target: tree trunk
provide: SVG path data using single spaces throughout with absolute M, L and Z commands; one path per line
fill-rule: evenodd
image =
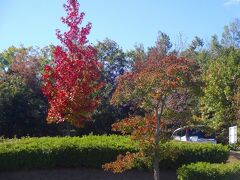
M 153 161 L 154 175 L 154 180 L 160 180 L 159 169 L 159 158 L 160 157 L 156 156 L 156 153 Z
M 70 130 L 71 130 L 70 125 L 70 123 L 68 122 L 66 122 L 66 135 L 69 136 L 71 135 Z
M 159 149 L 160 135 L 160 130 L 161 126 L 160 128 L 161 119 L 163 111 L 165 104 L 165 98 L 163 98 L 161 102 L 162 102 L 161 107 L 157 106 L 155 110 L 156 122 L 157 125 L 155 135 L 155 145 L 153 161 L 154 176 L 154 180 L 160 180 L 159 169 L 159 151 L 158 153 Z
M 154 176 L 154 180 L 160 180 L 159 171 L 159 153 L 157 152 L 158 150 L 158 148 L 160 140 L 160 120 L 161 116 L 160 116 L 158 106 L 155 111 L 157 112 L 155 112 L 157 124 L 155 135 L 155 146 L 154 153 L 153 162 Z

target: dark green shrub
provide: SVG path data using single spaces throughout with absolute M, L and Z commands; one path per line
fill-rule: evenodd
M 137 152 L 138 148 L 137 143 L 132 143 L 128 137 L 114 135 L 108 136 L 97 136 L 89 135 L 91 136 L 77 137 L 49 137 L 35 138 L 11 139 L 0 141 L 0 170 L 28 169 L 33 168 L 67 167 L 92 167 L 99 168 L 105 163 L 114 161 L 118 154 L 124 154 L 127 152 Z M 181 165 L 199 161 L 205 161 L 213 163 L 216 162 L 224 162 L 227 160 L 229 151 L 227 146 L 206 144 L 190 143 L 169 142 L 161 145 L 160 152 L 161 160 L 160 164 L 161 168 L 168 168 L 170 169 L 180 167 Z
M 62 137 L 64 138 L 56 137 L 52 138 L 48 137 L 40 138 L 25 138 L 18 140 L 7 141 L 0 144 L 0 170 L 21 169 L 37 168 L 56 167 L 74 167 L 78 166 L 95 167 L 101 167 L 101 165 L 107 162 L 114 161 L 117 155 L 117 154 L 124 153 L 128 151 L 133 152 L 137 151 L 137 146 L 130 142 L 130 138 L 114 135 L 116 136 L 85 136 L 80 138 L 78 137 Z
M 220 144 L 215 145 L 208 143 L 200 143 L 178 142 L 172 141 L 166 143 L 162 145 L 161 149 L 163 156 L 159 158 L 161 159 L 160 164 L 160 168 L 167 169 L 175 169 L 183 165 L 183 164 L 187 164 L 195 162 L 204 162 L 219 163 L 226 162 L 228 158 L 229 154 L 229 148 Z
M 185 165 L 182 166 L 182 167 L 177 170 L 178 180 L 225 180 L 239 180 L 240 178 L 240 163 L 236 164 L 212 164 L 204 162 L 199 162 L 195 164 Z

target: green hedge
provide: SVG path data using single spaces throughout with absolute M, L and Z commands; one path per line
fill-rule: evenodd
M 127 151 L 132 152 L 138 151 L 138 147 L 136 143 L 132 143 L 128 137 L 114 135 L 108 136 L 97 136 L 89 135 L 91 136 L 77 137 L 53 137 L 29 138 L 6 140 L 0 143 L 0 171 L 9 170 L 39 168 L 64 167 L 81 167 L 79 166 L 100 168 L 102 164 L 114 161 L 117 155 L 126 153 Z M 170 142 L 161 145 L 161 149 L 160 156 L 163 157 L 160 163 L 161 168 L 175 168 L 179 167 L 183 164 L 199 161 L 206 161 L 214 163 L 217 162 L 225 162 L 228 157 L 229 150 L 226 146 L 206 144 Z M 174 154 L 173 157 L 170 155 Z
M 201 162 L 220 163 L 225 162 L 228 160 L 229 154 L 229 148 L 220 144 L 214 145 L 210 143 L 200 143 L 180 142 L 171 141 L 162 145 L 162 151 L 163 157 L 159 157 L 161 158 L 160 167 L 160 168 L 165 169 L 176 169 L 183 165 L 184 164 L 188 164 L 196 162 Z M 161 156 L 161 152 L 160 155 Z
M 58 167 L 75 167 L 79 166 L 92 167 L 101 167 L 102 164 L 115 160 L 116 156 L 120 153 L 124 153 L 128 151 L 133 152 L 137 151 L 137 146 L 131 143 L 130 139 L 126 137 L 118 136 L 85 136 L 80 138 L 78 137 L 54 137 L 32 138 L 25 138 L 18 140 L 7 141 L 0 144 L 0 170 L 23 169 L 35 168 Z
M 185 165 L 183 166 L 177 170 L 178 180 L 225 180 L 239 180 L 240 178 L 240 163 L 236 164 L 212 164 L 204 162 L 199 162 L 195 164 Z

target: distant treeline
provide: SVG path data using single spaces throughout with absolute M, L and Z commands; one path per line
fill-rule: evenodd
M 46 119 L 48 108 L 48 103 L 41 90 L 41 75 L 46 64 L 53 65 L 53 44 L 43 48 L 29 47 L 10 47 L 0 53 L 0 136 L 8 137 L 37 136 L 51 136 L 71 134 L 76 135 L 87 134 L 91 133 L 98 134 L 112 133 L 111 128 L 111 124 L 126 117 L 130 114 L 144 114 L 143 110 L 134 108 L 132 104 L 127 104 L 121 107 L 116 107 L 110 104 L 111 97 L 116 87 L 116 78 L 125 72 L 132 71 L 134 62 L 139 61 L 144 61 L 150 57 L 159 60 L 169 55 L 174 55 L 181 57 L 189 58 L 195 61 L 197 65 L 195 71 L 197 71 L 195 90 L 195 95 L 189 104 L 191 110 L 191 114 L 186 121 L 179 121 L 173 122 L 171 128 L 175 128 L 181 126 L 189 124 L 205 124 L 212 127 L 216 130 L 218 139 L 223 142 L 226 141 L 229 126 L 238 125 L 240 116 L 240 20 L 236 19 L 235 21 L 225 26 L 221 38 L 214 34 L 210 42 L 205 42 L 199 37 L 195 37 L 190 44 L 186 43 L 180 35 L 176 42 L 172 42 L 166 33 L 159 32 L 154 46 L 145 48 L 143 45 L 138 45 L 132 50 L 125 52 L 115 41 L 108 39 L 99 42 L 94 46 L 97 52 L 97 59 L 103 64 L 102 77 L 107 84 L 101 91 L 101 104 L 92 116 L 92 121 L 86 124 L 85 128 L 79 129 L 75 128 L 66 123 L 60 124 L 47 124 Z

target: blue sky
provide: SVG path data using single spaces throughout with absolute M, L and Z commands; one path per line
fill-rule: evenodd
M 183 34 L 185 40 L 190 41 L 196 35 L 208 41 L 213 34 L 220 35 L 224 26 L 236 18 L 240 18 L 240 0 L 79 0 L 81 10 L 86 13 L 84 23 L 91 21 L 93 25 L 91 33 L 89 37 L 89 41 L 94 44 L 98 40 L 102 40 L 107 37 L 117 42 L 125 50 L 133 48 L 138 43 L 142 43 L 145 47 L 153 45 L 156 39 L 157 33 L 160 30 L 166 33 L 174 40 L 179 33 Z M 0 51 L 7 48 L 12 45 L 18 46 L 22 44 L 25 46 L 44 46 L 52 43 L 57 44 L 59 43 L 55 35 L 55 29 L 60 29 L 64 30 L 64 26 L 60 23 L 60 17 L 65 15 L 62 5 L 67 0 L 0 0 Z

